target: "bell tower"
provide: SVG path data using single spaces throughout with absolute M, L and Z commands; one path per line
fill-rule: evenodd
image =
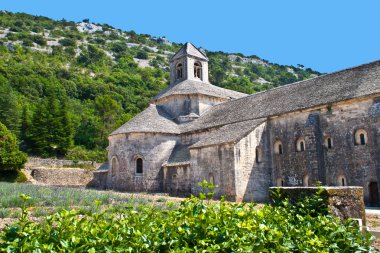
M 192 80 L 207 83 L 209 83 L 208 74 L 208 59 L 206 55 L 193 45 L 190 43 L 186 43 L 170 60 L 170 85 L 174 85 L 183 81 L 188 80 Z

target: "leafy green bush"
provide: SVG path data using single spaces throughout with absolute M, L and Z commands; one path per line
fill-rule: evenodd
M 148 53 L 145 51 L 138 51 L 135 57 L 139 59 L 148 59 Z
M 27 181 L 27 177 L 26 176 L 22 171 L 18 170 L 3 170 L 5 171 L 0 171 L 0 181 L 5 182 L 12 182 L 10 183 L 17 182 L 25 182 Z
M 65 38 L 60 40 L 59 39 L 59 43 L 63 46 L 76 46 L 76 42 L 77 43 L 75 39 L 71 38 Z
M 370 248 L 370 234 L 363 236 L 354 220 L 343 223 L 338 219 L 330 216 L 322 215 L 313 216 L 299 214 L 294 206 L 286 202 L 281 206 L 265 206 L 259 210 L 253 203 L 236 204 L 224 201 L 216 202 L 208 201 L 207 196 L 213 195 L 203 193 L 199 198 L 193 197 L 184 200 L 178 208 L 169 206 L 165 209 L 147 205 L 138 206 L 128 205 L 111 208 L 105 211 L 87 209 L 82 211 L 64 210 L 47 217 L 45 224 L 28 221 L 25 203 L 22 208 L 22 214 L 19 221 L 0 232 L 0 246 L 8 252 L 149 252 L 368 252 Z M 29 198 L 23 195 L 25 201 Z
M 15 135 L 7 129 L 5 125 L 0 122 L 0 171 L 5 170 L 17 170 L 23 167 L 27 160 L 26 156 L 23 152 L 19 151 L 17 140 Z

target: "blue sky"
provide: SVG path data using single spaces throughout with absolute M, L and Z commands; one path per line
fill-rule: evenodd
M 380 1 L 326 0 L 313 1 L 301 0 L 260 0 L 236 0 L 232 1 L 218 0 L 175 0 L 136 0 L 132 1 L 110 0 L 105 1 L 95 0 L 53 0 L 0 0 L 0 9 L 15 12 L 24 12 L 32 14 L 45 16 L 55 19 L 63 19 L 78 21 L 87 18 L 96 23 L 106 23 L 124 30 L 131 30 L 156 36 L 166 36 L 169 40 L 180 43 L 189 42 L 213 51 L 240 52 L 246 55 L 255 55 L 275 63 L 292 65 L 301 64 L 322 72 L 331 72 L 364 63 L 380 59 Z

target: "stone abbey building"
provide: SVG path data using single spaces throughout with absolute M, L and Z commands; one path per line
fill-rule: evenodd
M 109 168 L 101 173 L 106 177 L 105 184 L 107 188 L 129 191 L 165 192 L 175 195 L 197 194 L 200 189 L 197 183 L 205 179 L 219 186 L 215 191 L 218 196 L 222 195 L 236 201 L 266 201 L 268 197 L 268 187 L 273 186 L 310 186 L 319 181 L 324 185 L 335 186 L 364 186 L 366 204 L 375 205 L 379 204 L 380 154 L 380 61 L 371 63 L 249 95 L 225 89 L 210 84 L 208 78 L 208 57 L 188 42 L 170 59 L 170 85 L 153 99 L 149 107 L 109 136 Z

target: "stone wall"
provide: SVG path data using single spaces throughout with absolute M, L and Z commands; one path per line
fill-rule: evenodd
M 93 177 L 91 181 L 86 185 L 87 187 L 92 188 L 100 189 L 102 190 L 107 189 L 107 179 L 108 171 L 106 170 L 95 170 L 97 171 L 93 171 Z
M 147 133 L 134 133 L 126 135 L 118 135 L 110 137 L 109 154 L 109 158 L 110 164 L 107 177 L 107 187 L 113 189 L 129 191 L 152 191 L 161 192 L 163 189 L 163 171 L 162 167 L 163 163 L 167 161 L 177 141 L 179 141 L 179 137 L 171 135 Z M 143 173 L 140 174 L 136 173 L 136 162 L 140 157 L 143 161 Z
M 282 181 L 285 186 L 293 186 L 312 185 L 319 181 L 324 185 L 335 186 L 343 185 L 356 186 L 362 186 L 364 190 L 365 201 L 369 204 L 379 204 L 379 188 L 378 171 L 380 171 L 380 161 L 379 157 L 380 151 L 380 115 L 376 110 L 379 101 L 371 97 L 341 102 L 333 105 L 326 105 L 310 110 L 290 113 L 269 119 L 268 128 L 272 159 L 272 185 L 277 185 Z M 355 145 L 354 134 L 357 129 L 365 129 L 368 139 L 366 145 Z M 283 143 L 283 154 L 276 154 L 273 150 L 274 143 L 279 140 Z M 298 138 L 303 138 L 305 142 L 305 151 L 297 153 L 296 144 Z M 327 138 L 331 138 L 332 148 L 328 147 L 326 143 Z
M 96 166 L 97 164 L 91 161 L 74 161 L 70 160 L 52 159 L 46 159 L 35 157 L 28 157 L 28 160 L 26 164 L 25 163 L 25 168 L 42 167 L 57 167 L 55 168 L 72 166 L 74 167 L 79 164 L 87 164 Z
M 191 170 L 189 165 L 178 165 L 180 166 L 165 167 L 163 168 L 164 172 L 164 176 L 163 180 L 164 186 L 163 191 L 168 193 L 171 194 L 169 195 L 186 197 L 190 195 L 191 191 Z
M 83 186 L 87 186 L 93 179 L 93 171 L 85 169 L 65 168 L 33 168 L 24 170 L 32 177 L 33 183 L 39 184 L 43 184 L 55 186 L 72 186 L 76 187 Z
M 365 209 L 363 197 L 363 188 L 350 186 L 351 187 L 322 187 L 321 196 L 324 200 L 329 209 L 329 214 L 338 217 L 343 220 L 350 218 L 361 219 L 364 227 L 366 223 L 365 214 Z M 298 201 L 306 196 L 310 196 L 315 195 L 319 188 L 315 187 L 271 187 L 271 192 L 279 190 L 283 199 L 288 198 L 292 201 Z
M 236 195 L 236 200 L 241 201 L 254 201 L 261 202 L 268 201 L 268 189 L 271 182 L 270 174 L 271 169 L 267 167 L 270 163 L 270 159 L 266 128 L 266 123 L 263 123 L 241 140 L 235 145 L 235 173 Z
M 215 197 L 225 196 L 227 199 L 235 201 L 236 197 L 235 172 L 234 167 L 234 144 L 223 144 L 220 145 L 198 148 L 190 150 L 191 158 L 190 162 L 192 174 L 191 183 L 191 193 L 196 195 L 199 194 L 201 189 L 198 185 L 199 182 L 206 180 L 213 183 L 219 187 L 214 190 L 215 194 Z

